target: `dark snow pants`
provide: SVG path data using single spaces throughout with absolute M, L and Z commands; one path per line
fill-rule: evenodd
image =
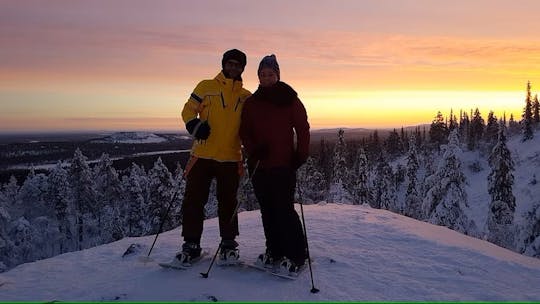
M 296 172 L 289 168 L 258 168 L 253 176 L 252 180 L 254 191 L 260 206 L 261 213 L 267 248 L 271 253 L 274 258 L 286 257 L 297 263 L 303 264 L 307 257 L 305 245 L 305 240 L 300 220 L 298 215 L 294 208 L 294 196 L 296 185 Z
M 239 179 L 238 162 L 219 162 L 214 160 L 198 158 L 193 165 L 186 176 L 186 186 L 183 203 L 182 235 L 186 242 L 194 242 L 199 244 L 203 230 L 203 224 L 205 216 L 204 207 L 208 200 L 212 178 L 216 178 L 216 193 L 218 204 L 218 211 L 220 235 L 223 239 L 227 239 L 234 240 L 239 233 L 238 226 L 238 219 L 236 214 L 233 215 L 237 202 L 237 191 L 239 183 Z

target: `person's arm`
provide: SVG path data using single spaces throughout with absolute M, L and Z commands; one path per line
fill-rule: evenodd
M 203 109 L 203 102 L 205 94 L 204 82 L 200 82 L 194 90 L 190 96 L 188 100 L 184 105 L 182 112 L 182 118 L 185 124 L 187 130 L 191 135 L 200 140 L 204 140 L 208 138 L 210 134 L 210 127 L 206 121 L 201 121 L 199 117 L 199 113 L 201 113 Z
M 251 131 L 252 129 L 250 119 L 250 103 L 248 98 L 245 103 L 242 110 L 240 126 L 239 130 L 239 134 L 243 145 L 245 154 L 249 157 L 253 151 L 254 146 L 252 133 Z
M 294 161 L 295 161 L 294 167 L 296 168 L 300 167 L 303 163 L 305 163 L 309 155 L 310 132 L 309 134 L 310 127 L 308 122 L 307 113 L 304 106 L 298 98 L 293 104 L 293 125 L 297 138 L 297 148 Z

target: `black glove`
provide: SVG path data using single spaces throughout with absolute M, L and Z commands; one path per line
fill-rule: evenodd
M 207 121 L 201 122 L 201 120 L 197 118 L 195 118 L 186 123 L 186 128 L 188 132 L 198 140 L 205 140 L 209 137 L 210 133 L 210 127 Z

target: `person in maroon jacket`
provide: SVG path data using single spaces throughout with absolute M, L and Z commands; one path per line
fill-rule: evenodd
M 294 89 L 285 83 L 280 81 L 280 70 L 275 55 L 264 56 L 260 63 L 258 73 L 260 84 L 256 92 L 246 100 L 241 117 L 240 135 L 248 161 L 248 165 L 255 194 L 260 206 L 261 213 L 266 242 L 266 252 L 258 257 L 257 263 L 269 268 L 279 266 L 282 270 L 295 273 L 304 265 L 307 257 L 305 242 L 305 238 L 299 217 L 294 208 L 294 196 L 296 185 L 296 170 L 308 159 L 310 136 L 306 110 Z

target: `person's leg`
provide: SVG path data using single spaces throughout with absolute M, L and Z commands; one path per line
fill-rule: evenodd
M 279 237 L 282 248 L 284 248 L 284 255 L 298 265 L 303 265 L 307 256 L 305 242 L 305 238 L 301 222 L 297 212 L 294 208 L 294 196 L 296 185 L 296 176 L 294 171 L 292 171 L 288 168 L 284 168 L 279 170 L 276 178 L 281 181 L 279 183 L 279 189 L 275 191 L 278 196 L 276 199 L 276 203 L 280 217 L 282 220 L 279 226 Z
M 182 208 L 182 235 L 184 238 L 185 243 L 195 244 L 199 245 L 203 230 L 204 214 L 204 206 L 208 200 L 210 184 L 212 179 L 212 174 L 211 169 L 209 166 L 209 160 L 203 159 L 198 159 L 191 169 L 186 177 L 186 186 Z
M 283 249 L 279 246 L 277 226 L 280 225 L 277 215 L 274 200 L 275 190 L 273 181 L 274 177 L 271 170 L 265 169 L 258 169 L 256 173 L 252 178 L 252 182 L 255 195 L 259 203 L 263 227 L 266 240 L 266 248 L 271 254 L 272 258 L 277 259 L 281 258 L 284 254 Z
M 218 211 L 220 234 L 223 240 L 234 240 L 237 235 L 239 234 L 237 214 L 234 212 L 237 205 L 237 192 L 239 183 L 238 162 L 215 162 L 216 170 L 216 193 L 218 204 Z

